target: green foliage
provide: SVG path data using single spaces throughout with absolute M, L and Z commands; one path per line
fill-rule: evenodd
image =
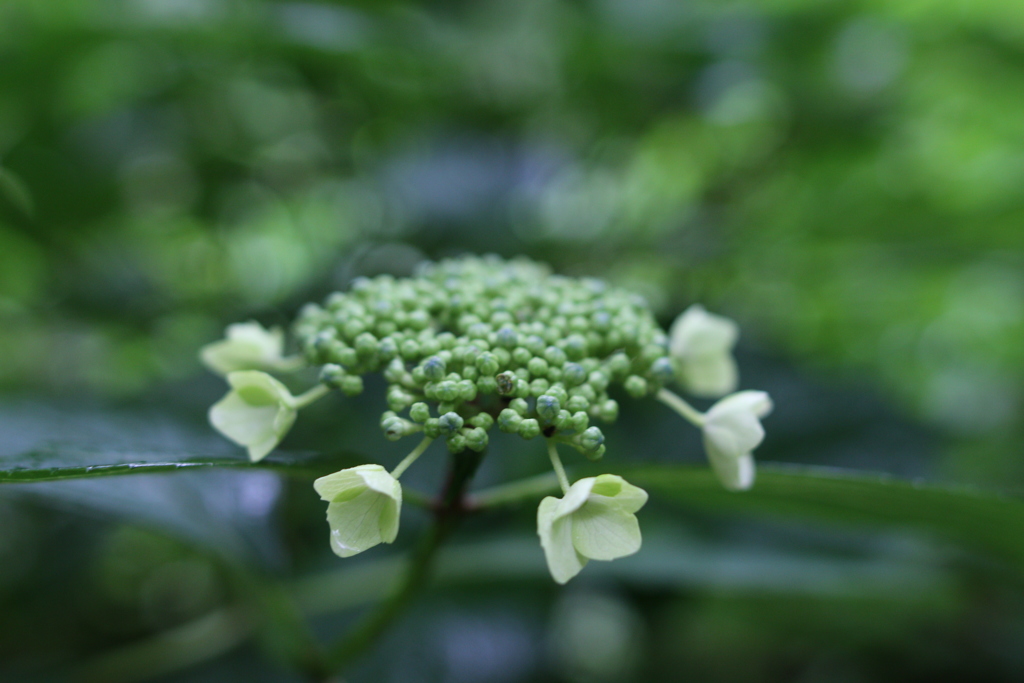
M 289 625 L 287 602 L 243 597 L 260 593 L 192 547 L 220 548 L 238 565 L 251 565 L 238 536 L 261 538 L 264 565 L 296 584 L 304 611 L 330 614 L 381 596 L 405 566 L 402 541 L 380 561 L 319 575 L 330 556 L 309 481 L 341 468 L 402 457 L 378 432 L 381 402 L 399 413 L 384 429 L 388 437 L 457 430 L 456 446 L 501 452 L 479 474 L 491 484 L 535 474 L 539 453 L 492 430 L 538 437 L 549 424 L 581 436 L 594 426 L 617 457 L 675 462 L 700 452 L 671 415 L 626 399 L 669 377 L 664 363 L 633 374 L 631 355 L 607 358 L 612 380 L 535 345 L 482 355 L 434 400 L 384 388 L 337 363 L 326 366 L 321 381 L 339 391 L 302 414 L 287 446 L 323 455 L 273 454 L 253 465 L 210 441 L 176 441 L 149 420 L 110 418 L 140 404 L 196 432 L 222 387 L 202 374 L 194 352 L 237 320 L 284 327 L 304 301 L 322 299 L 360 276 L 408 276 L 417 262 L 469 253 L 527 254 L 570 276 L 599 275 L 615 287 L 642 293 L 661 325 L 696 300 L 741 322 L 742 385 L 767 388 L 780 405 L 758 457 L 897 472 L 909 479 L 765 467 L 751 492 L 727 494 L 704 468 L 624 471 L 661 502 L 644 507 L 645 553 L 593 569 L 576 602 L 553 598 L 529 520 L 495 514 L 468 524 L 438 561 L 438 620 L 410 618 L 402 652 L 423 665 L 411 674 L 396 656 L 368 662 L 363 680 L 426 678 L 589 678 L 611 670 L 622 679 L 813 680 L 1019 679 L 1019 584 L 981 563 L 957 563 L 921 538 L 950 538 L 1016 564 L 1017 500 L 911 481 L 969 482 L 991 490 L 1021 491 L 1024 382 L 1022 124 L 1024 15 L 1017 1 L 822 4 L 803 0 L 732 5 L 664 2 L 292 2 L 213 0 L 158 2 L 7 0 L 0 13 L 0 482 L 0 512 L 0 679 L 54 678 L 43 663 L 91 661 L 95 681 L 181 676 L 280 681 L 290 674 L 250 654 L 224 655 L 254 635 L 283 662 L 307 662 L 309 640 Z M 495 671 L 470 670 L 454 656 L 468 633 L 517 656 Z M 480 396 L 498 396 L 499 382 L 521 397 L 493 416 L 463 410 L 471 382 Z M 418 343 L 391 349 L 373 329 L 378 352 L 425 360 Z M 409 491 L 435 489 L 442 472 L 412 471 Z M 594 651 L 622 653 L 618 668 L 587 669 Z M 372 354 L 371 339 L 343 335 L 357 362 Z M 599 649 L 588 624 L 602 624 L 620 639 Z M 288 361 L 296 348 L 230 359 Z M 250 530 L 255 499 L 276 511 Z M 765 525 L 775 515 L 812 522 L 805 528 Z M 515 643 L 559 642 L 542 656 Z M 851 537 L 828 518 L 872 531 Z M 318 380 L 300 373 L 289 392 Z M 908 538 L 885 529 L 926 528 Z

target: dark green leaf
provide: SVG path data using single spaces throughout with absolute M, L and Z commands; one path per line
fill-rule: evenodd
M 0 456 L 0 483 L 25 483 L 115 475 L 144 474 L 189 470 L 201 468 L 270 469 L 298 475 L 319 476 L 341 468 L 362 464 L 365 460 L 346 453 L 321 456 L 306 454 L 274 454 L 259 463 L 250 463 L 241 452 L 237 457 L 211 456 L 170 452 L 85 450 L 66 447 L 33 451 L 13 456 Z
M 34 200 L 26 184 L 16 175 L 8 169 L 0 166 L 0 196 L 28 216 L 34 216 Z
M 0 483 L 36 482 L 131 474 L 148 474 L 206 468 L 272 469 L 301 476 L 318 476 L 368 461 L 346 452 L 322 454 L 275 452 L 259 463 L 250 463 L 243 449 L 233 445 L 206 425 L 194 428 L 159 412 L 59 406 L 30 402 L 0 404 L 0 467 Z
M 686 466 L 656 466 L 639 468 L 628 473 L 629 481 L 648 490 L 653 498 L 706 509 L 796 517 L 811 521 L 831 521 L 873 526 L 910 527 L 932 531 L 972 547 L 1024 566 L 1024 501 L 969 489 L 948 487 L 898 479 L 890 476 L 828 468 L 773 466 L 760 466 L 756 485 L 750 491 L 735 493 L 725 491 L 708 468 Z

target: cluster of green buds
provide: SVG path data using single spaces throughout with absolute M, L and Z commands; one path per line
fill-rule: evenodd
M 385 438 L 395 441 L 417 434 L 420 443 L 391 474 L 376 464 L 347 469 L 316 481 L 316 489 L 328 505 L 333 550 L 344 557 L 396 538 L 401 497 L 398 477 L 436 439 L 443 439 L 451 453 L 484 452 L 495 429 L 529 440 L 543 438 L 565 497 L 544 499 L 538 513 L 538 533 L 554 578 L 564 584 L 590 559 L 612 559 L 636 552 L 641 544 L 635 513 L 646 502 L 646 493 L 612 474 L 568 483 L 556 445 L 566 445 L 593 461 L 606 453 L 605 435 L 598 424 L 616 420 L 620 406 L 611 394 L 639 399 L 652 395 L 701 428 L 710 462 L 725 486 L 736 491 L 753 485 L 754 467 L 751 452 L 764 436 L 759 420 L 772 408 L 764 392 L 742 392 L 729 396 L 702 414 L 666 387 L 676 381 L 697 396 L 718 397 L 735 390 L 738 375 L 731 351 L 739 332 L 734 323 L 694 305 L 677 319 L 668 335 L 659 326 L 643 298 L 598 280 L 563 277 L 530 260 L 467 257 L 422 265 L 414 278 L 398 279 L 385 275 L 354 280 L 348 292 L 331 294 L 323 304 L 304 306 L 293 328 L 301 354 L 284 358 L 282 334 L 251 323 L 229 327 L 226 339 L 206 347 L 200 355 L 211 369 L 226 376 L 233 390 L 210 409 L 211 424 L 248 450 L 253 461 L 272 451 L 294 422 L 297 410 L 335 389 L 351 397 L 363 392 L 365 374 L 380 372 L 387 383 L 387 406 L 379 422 Z M 266 372 L 283 372 L 302 365 L 320 367 L 319 384 L 298 397 Z

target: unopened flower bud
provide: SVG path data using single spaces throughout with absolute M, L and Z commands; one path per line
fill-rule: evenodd
M 537 437 L 540 433 L 540 426 L 537 420 L 532 418 L 522 419 L 517 431 L 524 439 L 531 439 Z
M 415 402 L 410 409 L 410 416 L 413 421 L 422 424 L 430 417 L 430 413 L 429 406 L 423 402 Z
M 536 411 L 541 420 L 548 422 L 552 422 L 557 416 L 561 408 L 559 401 L 554 397 L 548 394 L 544 394 L 538 397 L 536 404 Z
M 431 356 L 422 363 L 422 369 L 424 377 L 431 381 L 439 381 L 443 379 L 447 371 L 447 367 L 445 361 L 441 358 L 437 356 Z
M 510 433 L 517 433 L 523 419 L 522 415 L 510 408 L 505 408 L 499 415 L 497 421 L 498 428 L 503 432 Z
M 469 424 L 482 429 L 486 431 L 491 429 L 494 423 L 494 418 L 488 413 L 481 412 L 469 420 Z
M 623 385 L 627 393 L 634 398 L 640 398 L 647 394 L 648 389 L 648 385 L 645 379 L 637 375 L 631 375 L 626 380 Z
M 587 373 L 581 365 L 577 363 L 566 363 L 563 367 L 562 381 L 570 388 L 581 384 L 587 380 Z
M 439 426 L 443 434 L 444 433 L 452 434 L 463 428 L 464 423 L 463 417 L 454 412 L 448 412 L 439 417 Z
M 340 366 L 336 364 L 326 364 L 321 369 L 319 380 L 321 383 L 333 389 L 340 389 L 342 381 L 346 375 L 346 371 Z
M 348 396 L 355 396 L 361 394 L 364 389 L 364 383 L 362 377 L 355 375 L 346 375 L 341 381 L 341 390 Z
M 480 452 L 484 450 L 488 444 L 488 435 L 484 429 L 478 427 L 464 431 L 464 436 L 466 440 L 466 446 L 470 449 L 476 452 Z

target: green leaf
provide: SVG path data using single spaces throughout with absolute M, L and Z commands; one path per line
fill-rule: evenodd
M 56 446 L 10 456 L 0 456 L 0 484 L 37 482 L 119 475 L 144 474 L 192 470 L 200 468 L 270 469 L 298 476 L 320 476 L 366 459 L 347 453 L 321 455 L 278 453 L 258 463 L 252 463 L 240 453 L 238 457 L 207 456 L 177 452 L 143 451 L 136 450 L 124 451 Z
M 28 186 L 16 175 L 8 169 L 0 166 L 0 196 L 27 216 L 32 217 L 34 213 L 34 201 Z
M 748 491 L 736 493 L 724 490 L 709 469 L 691 466 L 661 466 L 641 467 L 628 472 L 630 481 L 648 490 L 653 500 L 667 501 L 704 509 L 794 517 L 814 522 L 828 521 L 871 526 L 908 527 L 935 532 L 969 547 L 980 549 L 1024 568 L 1024 501 L 971 489 L 950 487 L 903 480 L 886 475 L 827 468 L 768 465 L 759 465 L 756 484 Z

